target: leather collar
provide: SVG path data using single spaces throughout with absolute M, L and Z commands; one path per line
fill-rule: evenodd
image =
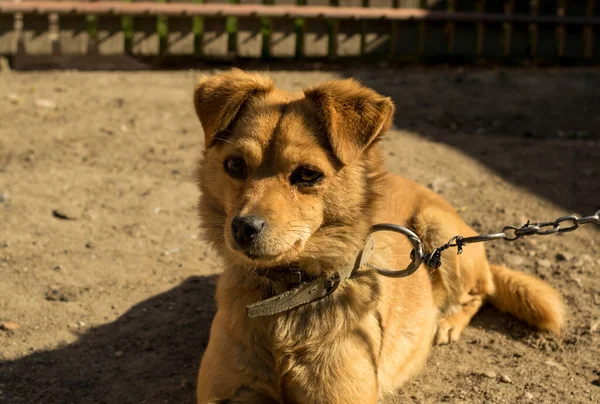
M 304 279 L 306 274 L 302 272 L 299 268 L 273 269 L 266 272 L 263 277 L 274 281 L 271 285 L 277 285 L 279 290 L 271 289 L 272 296 L 261 301 L 246 306 L 248 318 L 253 318 L 272 315 L 288 311 L 301 306 L 326 298 L 334 292 L 341 282 L 359 276 L 358 269 L 365 267 L 375 270 L 379 275 L 395 278 L 400 278 L 412 275 L 420 266 L 424 258 L 423 245 L 420 239 L 412 230 L 395 224 L 381 223 L 374 225 L 365 242 L 365 246 L 358 254 L 356 258 L 344 267 L 340 268 L 332 278 L 321 277 Z M 403 270 L 397 271 L 381 268 L 373 264 L 369 263 L 369 259 L 374 250 L 374 241 L 372 234 L 379 231 L 389 231 L 402 234 L 407 237 L 413 246 L 411 254 L 411 263 Z M 430 258 L 424 260 L 429 263 Z
M 312 278 L 298 268 L 281 268 L 271 269 L 260 275 L 270 281 L 270 293 L 271 297 L 247 306 L 247 313 L 249 318 L 263 317 L 280 313 L 320 300 L 332 294 L 337 288 L 341 281 L 354 277 L 358 269 L 366 265 L 370 256 L 374 249 L 374 241 L 370 236 L 364 247 L 350 264 L 338 270 L 336 275 L 331 278 L 322 277 Z

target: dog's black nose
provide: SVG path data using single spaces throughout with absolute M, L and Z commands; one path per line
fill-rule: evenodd
M 242 247 L 247 247 L 262 230 L 265 224 L 263 220 L 255 216 L 236 216 L 232 221 L 231 226 L 233 235 L 236 242 Z

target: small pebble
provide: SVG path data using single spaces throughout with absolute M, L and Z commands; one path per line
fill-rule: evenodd
M 66 286 L 65 287 L 61 287 L 54 285 L 49 287 L 45 294 L 45 299 L 51 301 L 68 302 L 77 300 L 78 296 L 77 295 L 77 291 L 75 288 Z
M 120 351 L 116 351 L 114 355 L 115 355 L 115 357 L 119 358 L 123 357 L 124 353 L 123 351 L 119 350 Z
M 59 208 L 57 209 L 52 210 L 52 214 L 55 218 L 65 220 L 76 220 L 76 214 L 67 210 Z
M 591 255 L 587 254 L 582 254 L 580 257 L 584 262 L 589 263 L 593 263 L 595 262 Z
M 570 261 L 573 257 L 573 255 L 569 253 L 565 252 L 564 253 L 558 252 L 555 257 L 557 261 Z
M 506 383 L 512 383 L 512 381 L 510 377 L 506 375 L 501 375 L 500 380 L 501 382 Z
M 178 248 L 173 248 L 164 252 L 163 253 L 164 256 L 167 256 L 176 253 L 180 251 L 180 248 L 176 247 Z
M 44 99 L 37 99 L 36 101 L 35 99 L 35 104 L 37 107 L 49 109 L 55 109 L 56 107 L 56 103 L 50 100 Z
M 550 260 L 546 259 L 538 259 L 536 262 L 539 267 L 545 268 L 549 268 L 551 265 L 551 264 Z
M 482 375 L 488 378 L 495 378 L 497 377 L 497 373 L 492 371 L 486 371 L 482 372 Z
M 553 367 L 557 369 L 562 371 L 566 370 L 565 367 L 550 359 L 549 359 L 544 362 L 547 366 Z
M 5 72 L 7 73 L 11 71 L 11 68 L 8 59 L 4 57 L 0 57 L 0 72 Z
M 80 327 L 84 327 L 86 326 L 86 322 L 82 320 L 81 319 L 78 323 L 78 324 Z
M 12 93 L 7 95 L 7 100 L 13 104 L 16 105 L 20 104 L 23 102 L 22 98 L 17 95 L 17 94 Z
M 503 261 L 507 266 L 512 267 L 518 267 L 524 264 L 524 259 L 520 256 L 512 253 L 508 253 L 503 255 Z
M 524 397 L 525 400 L 530 401 L 534 398 L 533 394 L 529 392 L 525 392 L 523 397 Z

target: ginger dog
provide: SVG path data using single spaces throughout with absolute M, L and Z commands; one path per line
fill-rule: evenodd
M 205 134 L 205 150 L 198 171 L 201 219 L 207 238 L 226 263 L 217 285 L 216 298 L 218 306 L 198 376 L 198 403 L 371 403 L 395 391 L 424 366 L 431 345 L 455 341 L 485 301 L 540 329 L 558 333 L 563 323 L 564 309 L 561 297 L 548 283 L 502 266 L 488 264 L 482 243 L 467 246 L 460 256 L 454 250 L 443 253 L 442 267 L 434 271 L 423 266 L 408 278 L 387 278 L 366 270 L 363 276 L 342 281 L 336 291 L 324 299 L 279 314 L 248 319 L 246 306 L 274 295 L 269 280 L 263 276 L 265 269 L 296 267 L 310 279 L 335 276 L 336 271 L 356 258 L 373 224 L 385 222 L 410 227 L 424 241 L 426 252 L 445 243 L 454 235 L 477 235 L 441 197 L 410 180 L 386 172 L 377 142 L 390 126 L 394 112 L 393 101 L 351 80 L 330 81 L 295 94 L 279 90 L 266 75 L 233 70 L 200 80 L 194 91 L 194 104 Z M 375 249 L 369 261 L 391 269 L 404 269 L 410 261 L 411 245 L 404 236 L 391 233 L 377 233 Z

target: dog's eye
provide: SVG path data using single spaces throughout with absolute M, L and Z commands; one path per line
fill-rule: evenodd
M 314 169 L 307 167 L 300 167 L 293 172 L 289 181 L 293 184 L 308 185 L 313 185 L 322 178 L 322 173 Z
M 225 170 L 233 177 L 238 178 L 244 178 L 246 174 L 246 167 L 245 163 L 243 159 L 238 157 L 230 157 L 225 160 L 224 165 Z

